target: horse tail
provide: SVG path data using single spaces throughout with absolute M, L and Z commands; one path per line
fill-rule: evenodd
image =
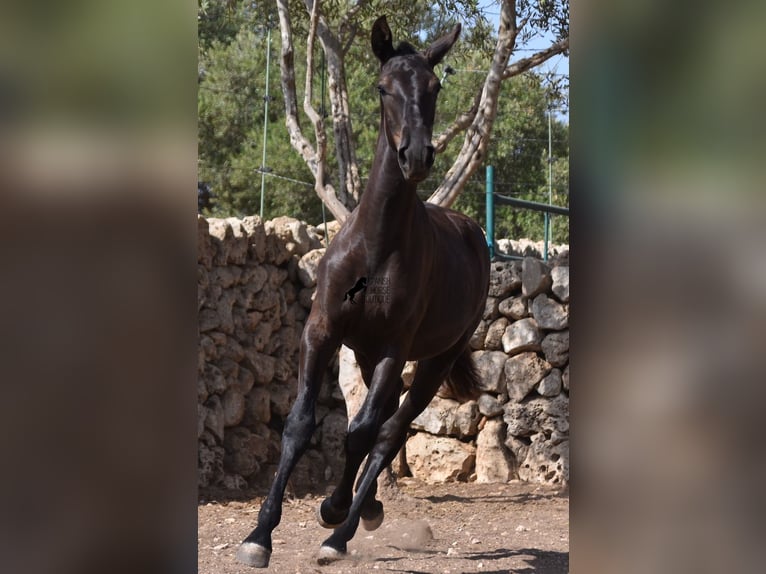
M 481 378 L 472 357 L 470 348 L 466 347 L 454 364 L 446 380 L 445 385 L 450 395 L 461 402 L 477 399 L 481 392 Z

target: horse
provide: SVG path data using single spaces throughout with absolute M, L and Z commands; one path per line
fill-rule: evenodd
M 280 461 L 270 490 L 259 512 L 257 526 L 238 547 L 237 560 L 253 567 L 267 567 L 272 553 L 271 534 L 279 523 L 287 480 L 315 430 L 315 405 L 326 366 L 342 343 L 353 350 L 368 392 L 363 405 L 348 427 L 345 443 L 345 468 L 334 492 L 320 504 L 316 514 L 320 524 L 334 531 L 322 544 L 317 558 L 320 565 L 343 558 L 360 522 L 365 529 L 374 530 L 383 522 L 383 504 L 376 499 L 377 477 L 390 464 L 406 440 L 409 424 L 422 412 L 442 385 L 459 401 L 477 397 L 479 380 L 468 343 L 482 317 L 488 292 L 490 260 L 485 236 L 477 223 L 461 213 L 424 202 L 416 195 L 417 184 L 427 178 L 435 161 L 432 134 L 440 82 L 434 70 L 460 36 L 460 24 L 421 52 L 405 41 L 393 47 L 392 34 L 384 15 L 375 20 L 371 32 L 371 47 L 381 66 L 377 85 L 381 106 L 380 130 L 369 180 L 359 203 L 335 237 L 318 266 L 316 295 L 301 337 L 297 396 L 284 425 Z M 399 405 L 403 368 L 407 360 L 418 360 L 417 371 L 406 396 Z M 365 457 L 367 461 L 353 491 L 358 472 Z

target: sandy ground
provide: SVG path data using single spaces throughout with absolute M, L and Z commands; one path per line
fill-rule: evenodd
M 348 547 L 347 559 L 325 566 L 316 565 L 316 554 L 322 541 L 330 534 L 316 523 L 315 512 L 323 497 L 308 494 L 302 498 L 288 497 L 284 505 L 282 521 L 273 534 L 273 552 L 269 569 L 259 570 L 238 563 L 234 558 L 239 542 L 254 528 L 263 495 L 241 500 L 227 500 L 209 493 L 200 497 L 198 509 L 198 565 L 200 574 L 240 574 L 257 572 L 343 574 L 376 571 L 458 574 L 473 572 L 489 574 L 509 573 L 562 574 L 569 571 L 569 494 L 556 489 L 518 482 L 503 484 L 458 483 L 430 485 L 408 478 L 399 480 L 400 493 L 384 496 L 385 520 L 378 530 L 369 533 L 360 528 Z

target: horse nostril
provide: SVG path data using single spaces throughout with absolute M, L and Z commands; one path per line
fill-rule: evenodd
M 401 165 L 406 165 L 407 163 L 407 155 L 406 157 L 407 146 L 403 146 L 399 148 L 398 153 L 399 161 Z

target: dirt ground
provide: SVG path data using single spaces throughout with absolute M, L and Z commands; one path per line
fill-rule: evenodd
M 286 498 L 281 522 L 273 534 L 273 552 L 268 570 L 255 570 L 234 560 L 238 544 L 254 528 L 263 495 L 247 500 L 226 500 L 213 495 L 201 496 L 198 508 L 198 573 L 203 574 L 253 574 L 257 572 L 316 574 L 366 573 L 375 570 L 418 574 L 423 573 L 458 574 L 478 572 L 488 574 L 512 573 L 563 574 L 569 571 L 569 492 L 531 484 L 516 482 L 501 484 L 458 483 L 431 485 L 409 478 L 399 480 L 400 494 L 384 496 L 385 520 L 378 530 L 369 533 L 360 527 L 354 539 L 349 542 L 347 559 L 325 566 L 316 565 L 316 553 L 330 532 L 320 527 L 315 518 L 316 507 L 324 497 L 307 495 L 302 498 Z

